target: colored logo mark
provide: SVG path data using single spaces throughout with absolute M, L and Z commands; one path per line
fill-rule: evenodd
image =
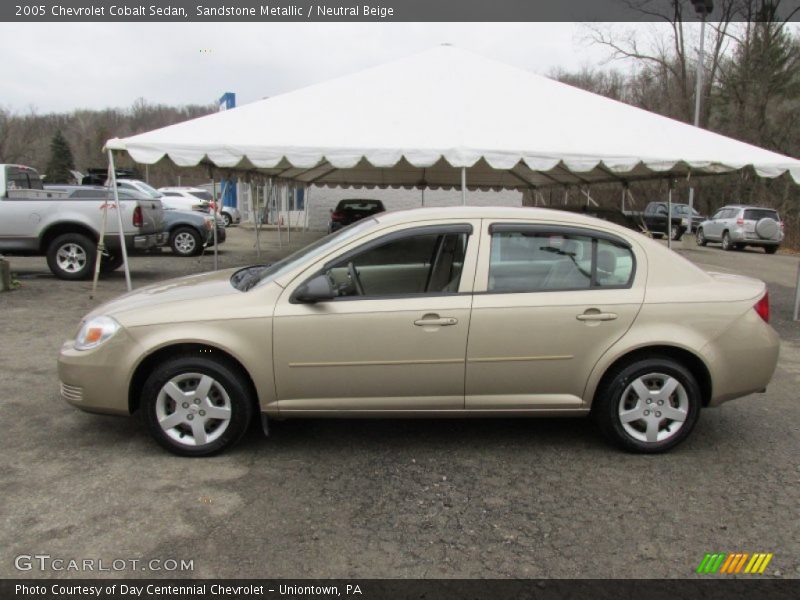
M 771 553 L 707 553 L 695 572 L 699 574 L 737 574 L 741 573 L 748 574 L 763 574 L 774 555 Z

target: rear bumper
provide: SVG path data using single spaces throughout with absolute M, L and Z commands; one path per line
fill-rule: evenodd
M 728 232 L 732 242 L 756 246 L 777 246 L 781 244 L 783 240 L 783 234 L 777 239 L 767 239 L 761 238 L 754 232 L 746 232 L 740 229 L 734 229 Z

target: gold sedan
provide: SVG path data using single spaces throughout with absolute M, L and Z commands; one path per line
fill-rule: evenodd
M 146 287 L 102 305 L 84 318 L 75 340 L 66 342 L 58 358 L 62 397 L 85 411 L 126 415 L 141 411 L 152 434 L 166 449 L 182 455 L 209 455 L 235 443 L 258 414 L 266 429 L 268 417 L 332 417 L 593 416 L 603 434 L 627 450 L 660 453 L 687 438 L 703 408 L 766 389 L 778 361 L 779 337 L 768 324 L 768 298 L 764 282 L 739 276 L 706 273 L 655 241 L 607 222 L 560 211 L 528 208 L 459 207 L 382 213 L 334 233 L 274 264 L 190 276 Z

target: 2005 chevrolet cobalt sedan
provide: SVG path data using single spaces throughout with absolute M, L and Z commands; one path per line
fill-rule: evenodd
M 702 409 L 765 389 L 776 366 L 780 339 L 768 323 L 769 304 L 764 282 L 739 276 L 706 273 L 655 241 L 605 221 L 546 209 L 461 207 L 382 213 L 338 231 L 274 264 L 190 276 L 146 287 L 102 305 L 84 318 L 74 341 L 65 342 L 58 362 L 62 397 L 85 411 L 116 414 L 141 413 L 154 438 L 167 449 L 182 455 L 209 455 L 237 442 L 253 418 L 326 417 L 427 416 L 593 416 L 603 434 L 627 450 L 643 452 L 666 451 L 688 437 Z

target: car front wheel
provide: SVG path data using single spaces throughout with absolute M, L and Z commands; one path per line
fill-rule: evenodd
M 251 396 L 238 371 L 226 362 L 200 356 L 184 356 L 169 361 L 156 368 L 147 379 L 143 388 L 141 400 L 143 415 L 149 430 L 158 443 L 171 452 L 184 456 L 207 456 L 218 452 L 232 445 L 240 439 L 247 429 L 253 413 Z
M 222 212 L 222 220 L 223 224 L 226 228 L 230 227 L 232 223 L 232 219 L 230 215 L 230 214 Z
M 697 421 L 702 402 L 700 389 L 693 375 L 682 364 L 665 357 L 638 360 L 612 374 L 599 390 L 591 412 L 604 435 L 625 450 L 642 453 L 654 453 L 667 451 L 686 439 Z
M 195 256 L 201 253 L 203 248 L 200 236 L 195 230 L 187 227 L 181 227 L 174 231 L 171 236 L 169 243 L 171 248 L 174 253 L 180 256 Z

